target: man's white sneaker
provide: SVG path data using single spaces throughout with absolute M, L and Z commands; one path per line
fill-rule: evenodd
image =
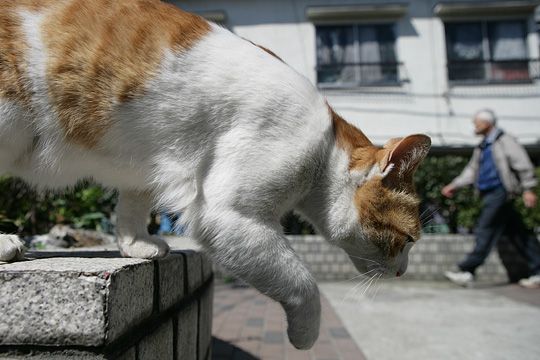
M 539 288 L 540 288 L 540 275 L 534 275 L 530 277 L 522 279 L 519 281 L 519 285 L 523 287 L 532 289 Z
M 471 286 L 474 282 L 474 278 L 473 274 L 469 272 L 463 271 L 458 272 L 446 271 L 444 274 L 447 279 L 456 284 L 462 286 L 467 287 Z

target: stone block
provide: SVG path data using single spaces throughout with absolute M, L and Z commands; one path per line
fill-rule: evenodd
M 181 253 L 171 253 L 170 255 L 158 262 L 159 272 L 159 310 L 164 311 L 173 306 L 181 300 L 185 294 L 184 293 L 184 284 L 185 280 L 184 265 L 184 258 Z
M 187 289 L 188 295 L 192 293 L 201 286 L 202 282 L 202 263 L 201 254 L 193 251 L 184 251 L 185 260 L 187 264 L 188 273 L 187 274 Z
M 176 349 L 177 351 L 176 358 L 183 360 L 197 360 L 197 348 L 198 326 L 198 302 L 195 301 L 184 308 L 178 315 L 176 325 L 176 338 L 175 340 L 177 344 Z
M 173 350 L 173 322 L 172 319 L 163 324 L 155 331 L 151 334 L 145 337 L 138 345 L 138 356 L 137 360 L 174 359 Z
M 126 351 L 115 360 L 138 360 L 137 357 L 136 349 L 134 346 Z
M 0 323 L 0 345 L 55 345 L 103 346 L 115 340 L 127 330 L 151 314 L 153 301 L 153 266 L 150 261 L 126 258 L 92 258 L 63 257 L 41 259 L 0 265 L 0 312 L 2 316 Z
M 107 317 L 108 321 L 107 337 L 106 342 L 107 344 L 111 342 L 133 327 L 137 325 L 143 320 L 151 316 L 153 310 L 154 278 L 154 268 L 152 262 L 148 261 L 146 264 L 141 264 L 125 269 L 128 271 L 119 271 L 112 274 L 108 297 Z
M 0 354 L 0 360 L 70 360 L 76 359 L 93 360 L 106 360 L 107 358 L 105 355 L 84 351 L 68 349 L 59 349 L 61 350 L 42 351 L 40 352 L 32 351 L 24 353 L 20 352 L 16 352 L 10 353 Z M 126 358 L 126 360 L 135 360 L 135 358 Z
M 211 260 L 209 256 L 206 255 L 201 253 L 202 269 L 202 280 L 203 282 L 207 280 L 212 274 L 213 270 L 213 265 Z
M 211 347 L 212 336 L 213 292 L 213 285 L 203 294 L 199 302 L 200 309 L 199 314 L 199 328 L 198 332 L 199 342 L 199 350 L 198 352 L 199 356 L 199 360 L 204 360 L 206 359 Z

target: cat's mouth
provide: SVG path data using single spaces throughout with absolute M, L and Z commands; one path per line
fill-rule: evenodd
M 407 270 L 408 264 L 408 254 L 413 245 L 412 243 L 406 245 L 402 251 L 393 258 L 389 259 L 385 259 L 379 254 L 364 254 L 364 256 L 348 253 L 349 256 L 355 267 L 361 275 L 369 276 L 376 275 L 382 275 L 383 278 L 391 278 L 403 276 Z
M 386 275 L 387 269 L 385 265 L 379 261 L 372 259 L 348 254 L 355 267 L 361 275 L 371 276 L 372 275 Z

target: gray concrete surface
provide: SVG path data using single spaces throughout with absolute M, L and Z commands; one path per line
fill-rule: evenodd
M 515 285 L 481 285 L 474 289 L 458 288 L 446 282 L 433 283 L 390 280 L 376 284 L 366 290 L 365 286 L 353 287 L 359 282 L 323 283 L 321 289 L 368 360 L 450 359 L 485 360 L 511 359 L 534 360 L 540 359 L 540 290 L 523 289 Z
M 0 312 L 2 316 L 0 323 L 0 345 L 73 345 L 98 346 L 115 339 L 130 325 L 138 322 L 152 313 L 153 286 L 153 269 L 152 262 L 138 259 L 118 258 L 93 259 L 73 257 L 61 259 L 55 258 L 40 259 L 0 265 Z

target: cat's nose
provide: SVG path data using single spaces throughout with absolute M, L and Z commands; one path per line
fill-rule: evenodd
M 408 262 L 406 262 L 402 264 L 401 265 L 397 270 L 396 275 L 396 277 L 400 277 L 400 276 L 404 275 L 407 269 Z

